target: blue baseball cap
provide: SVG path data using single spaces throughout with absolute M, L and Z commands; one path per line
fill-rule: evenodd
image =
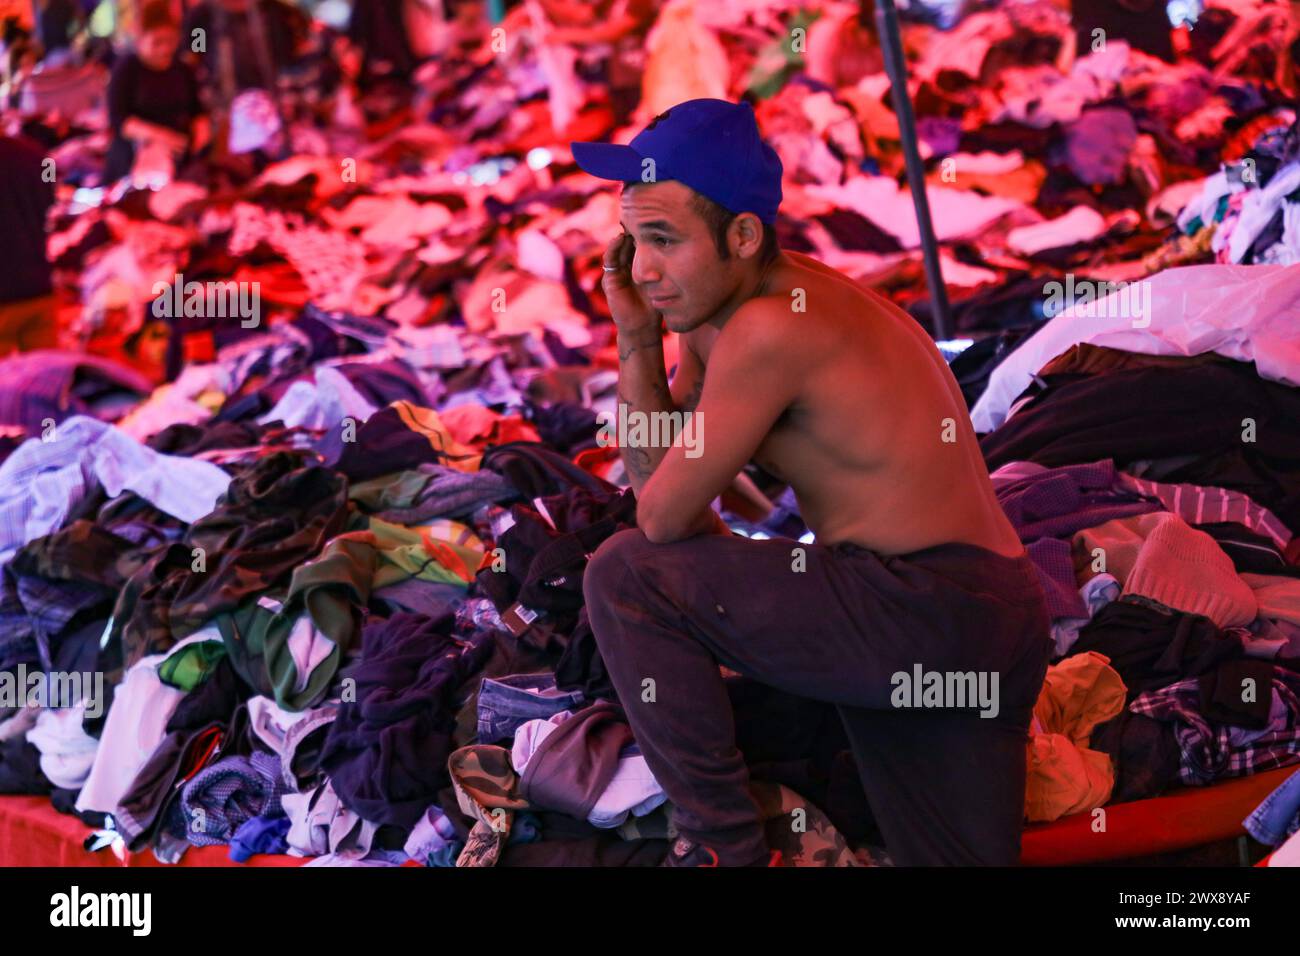
M 764 223 L 773 224 L 782 198 L 782 160 L 761 137 L 752 107 L 747 103 L 733 103 L 718 99 L 704 98 L 685 101 L 658 115 L 628 144 L 572 142 L 570 146 L 579 168 L 598 178 L 626 182 L 643 182 L 644 171 L 653 168 L 653 177 L 644 181 L 678 180 L 733 213 L 752 212 Z M 653 159 L 653 167 L 644 162 Z

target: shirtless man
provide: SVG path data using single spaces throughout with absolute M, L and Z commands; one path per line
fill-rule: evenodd
M 894 861 L 903 864 L 1016 864 L 1023 816 L 1026 730 L 1048 661 L 1050 622 L 1036 572 L 996 499 L 957 384 L 928 335 L 899 308 L 811 258 L 777 249 L 771 230 L 781 195 L 781 162 L 759 136 L 751 108 L 718 100 L 694 100 L 671 108 L 628 145 L 573 144 L 577 164 L 600 178 L 623 180 L 622 233 L 605 251 L 603 284 L 617 328 L 621 401 L 638 413 L 688 411 L 697 416 L 694 457 L 683 447 L 623 447 L 621 453 L 638 500 L 637 528 L 614 535 L 594 554 L 583 579 L 588 613 L 599 648 L 648 764 L 672 803 L 678 835 L 669 865 L 765 865 L 770 862 L 718 664 L 781 690 L 838 705 L 874 815 Z M 751 460 L 792 487 L 816 544 L 732 537 L 709 505 Z M 979 713 L 972 698 L 899 692 L 905 682 L 930 671 L 996 688 L 997 703 Z M 669 385 L 662 351 L 662 326 L 681 335 L 680 361 Z

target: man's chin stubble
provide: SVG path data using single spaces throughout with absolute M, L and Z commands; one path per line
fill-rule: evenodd
M 695 319 L 690 317 L 678 315 L 666 315 L 661 312 L 664 322 L 665 327 L 670 331 L 677 334 L 683 334 L 692 331 L 702 325 L 704 321 Z

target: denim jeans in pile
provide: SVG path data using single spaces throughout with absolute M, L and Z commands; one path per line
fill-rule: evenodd
M 1245 829 L 1259 842 L 1272 846 L 1280 845 L 1291 834 L 1300 829 L 1300 770 L 1297 770 L 1267 797 L 1248 817 L 1244 822 Z
M 585 701 L 581 691 L 561 691 L 556 688 L 554 674 L 538 673 L 484 679 L 479 693 L 477 734 L 479 743 L 490 743 L 513 737 L 518 727 L 529 720 L 548 718 L 562 711 L 579 709 Z

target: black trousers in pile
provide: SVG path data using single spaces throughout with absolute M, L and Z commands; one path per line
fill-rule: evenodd
M 871 807 L 893 861 L 901 865 L 1013 865 L 1018 863 L 1024 806 L 1026 734 L 1050 654 L 1050 620 L 1035 568 L 1027 557 L 1009 558 L 969 544 L 943 545 L 903 556 L 883 557 L 851 543 L 832 546 L 709 534 L 659 546 L 633 528 L 610 537 L 594 554 L 585 572 L 584 591 L 595 638 L 645 758 L 674 808 L 674 822 L 681 836 L 714 849 L 723 865 L 746 865 L 766 858 L 766 845 L 742 756 L 737 748 L 732 710 L 718 665 L 795 695 L 836 704 L 844 722 Z M 916 676 L 925 672 L 997 674 L 997 716 L 984 718 L 973 707 L 917 706 L 896 675 Z

